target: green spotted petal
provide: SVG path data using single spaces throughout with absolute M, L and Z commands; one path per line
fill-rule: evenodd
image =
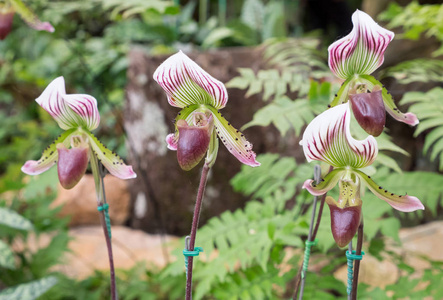
M 13 8 L 30 27 L 36 30 L 41 30 L 53 33 L 55 31 L 54 27 L 48 22 L 44 22 L 40 21 L 36 15 L 20 0 L 10 0 L 10 2 Z
M 366 183 L 367 187 L 373 192 L 375 196 L 385 201 L 395 209 L 404 212 L 410 212 L 415 211 L 421 209 L 423 211 L 424 207 L 420 200 L 416 197 L 407 195 L 399 195 L 392 193 L 385 189 L 381 186 L 377 185 L 370 177 L 362 172 L 357 170 L 352 170 L 362 181 Z
M 328 173 L 318 184 L 313 183 L 315 181 L 310 179 L 305 181 L 303 185 L 303 188 L 308 190 L 311 194 L 315 196 L 319 196 L 324 194 L 333 188 L 344 175 L 346 173 L 346 169 L 342 168 L 337 168 Z
M 62 143 L 68 148 L 70 145 L 70 137 L 78 133 L 76 129 L 71 129 L 66 131 L 62 134 L 51 144 L 44 150 L 40 159 L 36 161 L 32 159 L 28 161 L 22 166 L 21 171 L 29 175 L 37 175 L 42 173 L 46 171 L 53 166 L 56 162 L 58 157 L 58 153 L 56 148 L 57 144 Z
M 123 160 L 115 153 L 105 147 L 91 132 L 85 131 L 88 137 L 92 150 L 99 160 L 111 174 L 119 178 L 124 179 L 136 178 L 136 173 L 133 171 L 132 166 L 124 164 Z
M 245 136 L 240 131 L 235 128 L 223 117 L 221 113 L 211 106 L 206 107 L 213 113 L 214 119 L 215 130 L 220 139 L 231 154 L 237 158 L 241 162 L 252 167 L 260 166 L 260 163 L 256 159 L 256 155 L 252 148 L 252 144 L 246 140 Z
M 307 127 L 304 133 L 301 143 L 306 158 L 308 162 L 316 160 L 325 162 L 332 166 L 337 168 L 344 167 L 350 167 L 356 169 L 367 167 L 372 164 L 378 153 L 377 143 L 374 137 L 370 136 L 361 141 L 353 139 L 350 132 L 350 115 L 349 102 L 335 106 L 327 110 L 315 118 Z
M 392 96 L 383 86 L 382 91 L 382 96 L 385 108 L 388 113 L 395 119 L 399 121 L 407 124 L 413 126 L 418 125 L 419 121 L 415 114 L 411 113 L 402 113 L 395 104 Z M 359 75 L 359 80 L 367 85 L 368 89 L 372 90 L 375 85 L 384 86 L 379 81 L 372 76 L 368 75 Z
M 348 78 L 341 86 L 330 105 L 330 107 L 333 107 L 339 104 L 341 104 L 346 103 L 349 99 L 349 92 L 351 88 L 354 83 L 354 78 L 352 77 L 350 78 Z

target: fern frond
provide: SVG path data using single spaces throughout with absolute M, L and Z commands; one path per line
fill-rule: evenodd
M 254 126 L 268 126 L 272 123 L 279 131 L 283 137 L 291 128 L 295 130 L 296 135 L 300 135 L 301 129 L 315 117 L 315 111 L 319 111 L 323 106 L 312 104 L 307 99 L 299 99 L 294 101 L 285 96 L 278 98 L 271 103 L 259 110 L 254 114 L 253 119 L 242 127 L 242 130 Z
M 441 17 L 443 10 L 443 5 L 439 4 L 431 5 L 421 5 L 415 1 L 413 1 L 405 7 L 403 7 L 393 2 L 386 11 L 380 15 L 380 19 L 389 21 L 388 27 L 392 28 L 401 27 L 404 32 L 399 36 L 408 39 L 416 40 L 423 34 L 427 37 L 434 37 L 441 42 L 443 42 L 443 24 L 441 21 Z M 433 53 L 434 56 L 442 55 L 443 51 L 443 44 L 438 50 Z
M 260 168 L 250 168 L 244 167 L 232 180 L 232 184 L 236 190 L 260 200 L 249 201 L 244 209 L 238 209 L 234 212 L 226 211 L 219 216 L 209 220 L 207 224 L 198 230 L 196 245 L 203 247 L 205 257 L 210 257 L 209 262 L 205 263 L 203 258 L 195 260 L 194 279 L 199 283 L 196 284 L 195 299 L 199 299 L 210 292 L 213 287 L 233 279 L 233 273 L 238 272 L 238 267 L 243 270 L 257 266 L 262 269 L 264 273 L 268 272 L 271 251 L 277 245 L 289 245 L 299 247 L 303 247 L 300 236 L 307 234 L 308 227 L 304 217 L 296 218 L 297 210 L 285 210 L 285 203 L 294 197 L 297 188 L 308 176 L 312 176 L 312 167 L 308 165 L 297 166 L 294 157 L 281 157 L 276 154 L 268 154 L 257 157 L 262 164 Z M 184 261 L 180 259 L 169 265 L 165 276 L 175 276 L 183 271 Z M 301 201 L 304 196 L 299 196 L 297 200 Z
M 439 59 L 414 59 L 416 60 L 411 60 L 400 63 L 392 67 L 383 70 L 381 77 L 394 77 L 399 83 L 404 84 L 408 84 L 414 82 L 443 82 L 443 61 Z
M 244 68 L 239 69 L 240 76 L 234 78 L 225 85 L 231 88 L 247 89 L 246 98 L 256 94 L 263 93 L 263 100 L 267 101 L 278 98 L 284 95 L 288 92 L 297 93 L 298 97 L 306 96 L 309 90 L 311 78 L 318 79 L 330 74 L 324 59 L 316 49 L 320 43 L 317 39 L 305 39 L 272 39 L 266 42 L 263 46 L 263 59 L 265 63 L 265 69 L 258 71 L 256 75 L 253 70 Z
M 142 0 L 127 0 L 122 2 L 121 0 L 93 0 L 93 1 L 102 5 L 105 10 L 112 10 L 111 14 L 111 18 L 114 18 L 119 15 L 122 15 L 123 18 L 127 18 L 133 16 L 133 15 L 142 13 L 150 9 L 153 9 L 162 13 L 166 12 L 166 9 L 174 5 L 173 1 L 152 0 L 148 1 Z
M 408 104 L 413 103 L 410 107 L 410 111 L 416 114 L 420 121 L 414 135 L 417 136 L 422 133 L 426 132 L 424 148 L 423 150 L 425 154 L 429 153 L 432 161 L 438 158 L 440 159 L 439 169 L 443 170 L 443 104 L 442 100 L 443 98 L 443 88 L 437 87 L 425 93 L 419 92 L 409 92 L 405 94 L 401 102 L 403 104 Z
M 229 275 L 224 283 L 216 286 L 210 293 L 217 299 L 227 299 L 238 300 L 248 299 L 261 300 L 277 298 L 275 287 L 277 285 L 284 288 L 288 275 L 294 275 L 294 270 L 289 274 L 287 273 L 282 276 L 280 270 L 271 264 L 265 272 L 260 266 L 254 266 Z

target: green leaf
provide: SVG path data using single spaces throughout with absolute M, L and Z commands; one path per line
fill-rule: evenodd
M 276 230 L 276 226 L 273 222 L 269 222 L 271 223 L 268 223 L 268 227 L 267 229 L 268 235 L 271 240 L 273 240 L 275 235 Z
M 31 222 L 20 215 L 16 213 L 16 212 L 6 208 L 0 208 L 0 224 L 17 229 L 25 230 L 29 230 L 33 229 L 33 226 Z
M 57 283 L 57 279 L 52 276 L 41 279 L 24 284 L 21 284 L 17 286 L 5 289 L 0 292 L 0 300 L 32 300 L 36 299 L 42 295 L 53 286 Z
M 231 29 L 226 27 L 220 27 L 210 32 L 208 36 L 206 37 L 202 43 L 202 47 L 205 48 L 213 47 L 217 46 L 220 41 L 226 38 L 231 37 L 234 33 L 235 32 Z
M 253 29 L 259 31 L 263 30 L 264 23 L 264 19 L 265 7 L 261 0 L 245 0 L 241 12 L 241 21 Z
M 0 240 L 0 266 L 10 269 L 15 269 L 14 255 L 11 249 L 7 244 Z

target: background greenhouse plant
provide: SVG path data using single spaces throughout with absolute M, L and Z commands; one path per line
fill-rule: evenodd
M 52 36 L 46 33 L 30 34 L 31 30 L 16 20 L 14 31 L 0 44 L 0 115 L 2 122 L 0 133 L 0 191 L 12 195 L 12 202 L 2 195 L 0 205 L 15 211 L 32 222 L 34 229 L 29 232 L 11 229 L 1 225 L 0 239 L 8 245 L 15 237 L 26 241 L 31 233 L 56 232 L 53 242 L 33 255 L 13 249 L 13 255 L 18 260 L 15 271 L 0 265 L 0 288 L 11 287 L 56 275 L 58 283 L 40 299 L 103 299 L 109 297 L 108 274 L 99 272 L 83 280 L 74 280 L 53 272 L 50 268 L 60 260 L 67 249 L 67 220 L 55 216 L 58 209 L 48 208 L 54 197 L 56 171 L 25 183 L 19 171 L 22 162 L 30 156 L 34 156 L 57 136 L 58 130 L 40 109 L 29 105 L 56 74 L 63 74 L 76 92 L 91 94 L 108 102 L 100 108 L 103 121 L 99 134 L 105 144 L 122 154 L 126 153 L 120 117 L 126 81 L 127 52 L 132 45 L 142 46 L 153 54 L 175 51 L 178 36 L 180 45 L 199 46 L 218 25 L 210 17 L 201 25 L 193 15 L 198 6 L 192 3 L 179 8 L 168 1 L 131 1 L 132 9 L 118 1 L 30 1 L 30 7 L 44 20 L 50 21 L 57 29 Z M 275 267 L 283 261 L 287 246 L 303 247 L 309 223 L 311 196 L 299 189 L 305 178 L 312 177 L 312 166 L 278 154 L 264 154 L 256 157 L 263 165 L 258 169 L 245 168 L 230 181 L 235 190 L 251 198 L 243 209 L 224 213 L 208 222 L 198 233 L 206 253 L 221 249 L 219 256 L 210 262 L 197 261 L 195 277 L 197 281 L 194 298 L 224 299 L 227 295 L 239 299 L 251 298 L 258 299 L 285 297 L 298 268 L 299 254 L 294 254 L 284 261 L 293 267 L 283 274 Z M 406 190 L 424 201 L 427 213 L 408 218 L 391 210 L 389 206 L 380 207 L 378 200 L 366 193 L 365 232 L 369 253 L 379 259 L 388 255 L 405 274 L 398 282 L 382 289 L 359 284 L 359 295 L 363 298 L 389 299 L 388 291 L 399 298 L 407 296 L 418 299 L 428 296 L 441 299 L 442 263 L 432 261 L 421 279 L 413 278 L 414 270 L 398 255 L 388 252 L 382 234 L 399 242 L 398 229 L 406 224 L 412 226 L 439 219 L 442 209 L 442 194 L 443 176 L 437 170 L 442 168 L 443 143 L 442 120 L 434 113 L 442 110 L 443 89 L 438 87 L 406 93 L 402 99 L 394 93 L 396 103 L 410 105 L 409 110 L 422 120 L 414 134 L 421 143 L 412 157 L 416 163 L 404 170 L 405 152 L 387 132 L 378 137 L 380 149 L 379 159 L 375 164 L 378 170 L 373 178 L 398 191 Z M 239 28 L 219 39 L 211 37 L 204 47 L 215 47 L 241 45 L 255 45 L 263 41 L 263 57 L 267 64 L 262 70 L 243 69 L 227 86 L 244 89 L 248 95 L 261 95 L 265 105 L 245 127 L 275 126 L 282 135 L 299 135 L 306 124 L 325 108 L 338 89 L 336 83 L 322 80 L 330 75 L 326 63 L 326 44 L 314 36 L 297 39 L 263 39 L 256 21 L 247 21 L 243 6 L 260 3 L 266 6 L 279 1 L 241 1 L 234 17 L 227 17 L 226 27 Z M 121 299 L 181 299 L 184 277 L 182 255 L 178 253 L 179 260 L 163 270 L 138 268 L 128 271 L 117 271 L 117 283 Z M 330 264 L 317 273 L 309 273 L 305 293 L 306 299 L 336 299 L 344 296 L 345 285 L 331 275 L 332 271 L 345 263 L 344 254 L 335 250 L 328 223 L 330 217 L 325 213 L 319 233 L 319 245 L 312 250 L 324 253 Z M 414 2 L 405 8 L 393 4 L 382 16 L 391 31 L 395 28 L 406 32 L 403 38 L 416 39 L 420 36 L 432 36 L 441 43 L 443 39 L 437 30 L 442 22 L 435 22 L 442 5 L 421 5 Z M 443 77 L 441 58 L 407 60 L 381 70 L 377 75 L 382 82 L 395 81 L 409 91 L 408 84 L 429 83 L 439 85 Z M 362 139 L 366 134 L 353 125 L 355 138 Z M 176 27 L 176 18 L 184 19 L 182 26 Z M 295 31 L 287 31 L 283 36 L 295 37 Z M 422 290 L 418 288 L 424 281 L 429 284 Z M 17 90 L 26 91 L 27 95 L 17 94 Z M 114 132 L 122 133 L 115 138 L 110 135 Z M 250 34 L 244 23 L 256 34 Z M 53 193 L 44 194 L 48 187 Z

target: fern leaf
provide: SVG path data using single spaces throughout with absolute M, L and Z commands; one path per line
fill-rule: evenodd
M 412 104 L 409 110 L 415 113 L 420 120 L 420 122 L 414 135 L 417 136 L 422 133 L 427 133 L 425 137 L 425 142 L 423 150 L 425 154 L 429 153 L 432 161 L 438 158 L 440 161 L 439 169 L 443 171 L 443 120 L 441 117 L 443 113 L 443 104 L 441 100 L 443 97 L 443 88 L 437 87 L 425 93 L 419 92 L 410 92 L 405 94 L 402 100 L 402 103 Z
M 381 77 L 394 77 L 399 83 L 404 84 L 408 84 L 414 82 L 443 82 L 443 61 L 436 59 L 430 59 L 417 59 L 403 62 L 391 67 L 384 70 Z
M 253 70 L 242 68 L 238 70 L 240 75 L 234 78 L 225 85 L 228 87 L 247 89 L 246 97 L 262 93 L 264 101 L 280 98 L 288 92 L 297 93 L 300 98 L 306 96 L 309 90 L 311 78 L 318 79 L 330 75 L 324 59 L 316 49 L 320 41 L 313 39 L 271 39 L 263 45 L 263 59 L 265 62 L 265 69 L 258 71 L 256 75 Z
M 292 127 L 295 131 L 296 135 L 300 135 L 301 129 L 315 117 L 315 112 L 321 110 L 322 106 L 310 103 L 308 100 L 300 99 L 294 101 L 285 96 L 283 96 L 275 100 L 255 113 L 252 120 L 243 126 L 242 130 L 243 130 L 252 126 L 268 126 L 272 124 L 279 130 L 282 135 L 285 135 Z

